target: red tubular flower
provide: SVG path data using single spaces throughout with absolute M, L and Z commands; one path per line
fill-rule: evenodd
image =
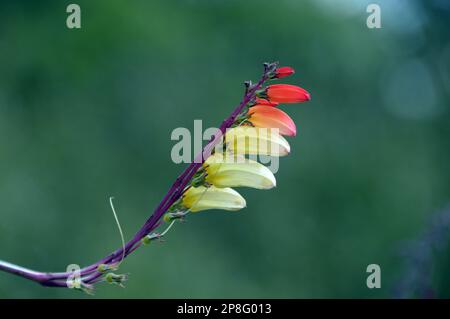
M 281 67 L 276 69 L 274 78 L 281 78 L 289 76 L 295 73 L 295 71 L 293 68 L 289 67 Z
M 292 119 L 286 113 L 279 109 L 274 107 L 263 105 L 257 105 L 249 108 L 248 114 L 250 115 L 249 121 L 256 127 L 265 128 L 278 128 L 281 135 L 294 136 L 296 135 L 296 126 Z
M 275 107 L 276 106 L 280 104 L 277 102 L 268 101 L 268 100 L 260 98 L 256 98 L 256 101 L 255 106 L 258 105 L 262 105 L 271 106 Z
M 297 86 L 285 84 L 277 84 L 273 85 L 267 86 L 266 93 L 268 97 L 271 102 L 288 103 L 296 103 L 308 101 L 311 99 L 309 93 L 304 89 Z

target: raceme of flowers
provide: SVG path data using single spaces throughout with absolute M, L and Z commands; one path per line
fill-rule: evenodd
M 127 279 L 127 274 L 116 274 L 112 272 L 118 269 L 123 260 L 143 244 L 148 244 L 165 236 L 174 223 L 175 219 L 180 219 L 190 212 L 196 212 L 212 209 L 222 209 L 232 211 L 240 210 L 246 206 L 246 201 L 233 187 L 249 187 L 259 189 L 270 189 L 276 186 L 275 176 L 270 169 L 249 157 L 256 157 L 260 155 L 285 156 L 290 153 L 290 146 L 285 137 L 292 137 L 296 135 L 296 125 L 290 117 L 278 107 L 283 103 L 302 103 L 310 100 L 310 94 L 304 89 L 294 85 L 269 83 L 293 74 L 294 70 L 290 67 L 278 67 L 278 63 L 265 63 L 263 74 L 257 83 L 246 82 L 246 92 L 240 103 L 223 122 L 218 130 L 220 141 L 212 138 L 199 155 L 200 161 L 195 161 L 189 164 L 174 182 L 153 212 L 132 238 L 110 254 L 94 263 L 80 269 L 75 281 L 73 271 L 57 272 L 41 272 L 29 269 L 0 260 L 0 270 L 16 275 L 49 287 L 67 287 L 91 293 L 95 284 L 102 281 L 122 286 Z M 153 232 L 162 224 L 162 220 L 171 223 L 163 232 Z
M 225 133 L 223 147 L 207 158 L 180 199 L 171 207 L 170 212 L 179 211 L 186 211 L 195 212 L 212 209 L 220 209 L 232 211 L 240 210 L 246 206 L 246 200 L 236 191 L 231 187 L 249 187 L 259 189 L 270 189 L 276 186 L 276 180 L 274 174 L 265 166 L 245 156 L 254 155 L 284 156 L 290 154 L 290 146 L 288 142 L 283 136 L 296 136 L 296 125 L 289 115 L 280 109 L 280 103 L 302 103 L 310 100 L 310 94 L 304 89 L 295 85 L 283 84 L 272 84 L 257 91 L 255 98 L 245 107 L 235 121 L 234 126 Z M 292 67 L 281 67 L 274 70 L 269 78 L 275 80 L 295 73 Z

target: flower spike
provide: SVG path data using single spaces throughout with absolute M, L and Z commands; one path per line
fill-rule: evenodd
M 133 237 L 121 247 L 94 263 L 80 269 L 79 284 L 75 288 L 92 294 L 95 284 L 103 281 L 122 287 L 128 278 L 128 274 L 118 274 L 111 272 L 117 270 L 124 259 L 141 246 L 156 240 L 161 240 L 177 220 L 182 221 L 188 213 L 214 209 L 236 211 L 246 207 L 246 201 L 240 194 L 230 187 L 251 187 L 259 189 L 269 189 L 276 186 L 275 176 L 268 168 L 257 162 L 247 159 L 246 155 L 286 156 L 290 151 L 290 145 L 282 135 L 292 136 L 296 135 L 296 126 L 288 115 L 275 107 L 280 103 L 296 103 L 310 100 L 310 94 L 305 90 L 297 86 L 284 84 L 267 85 L 268 81 L 285 77 L 294 73 L 291 67 L 278 67 L 278 63 L 264 63 L 264 70 L 258 82 L 246 81 L 244 95 L 241 101 L 222 123 L 214 136 L 197 156 L 195 161 L 189 164 L 173 183 L 153 212 Z M 70 287 L 69 283 L 73 275 L 73 271 L 57 272 L 41 272 L 29 269 L 0 260 L 0 270 L 23 277 L 48 287 Z M 171 223 L 163 232 L 154 232 L 165 222 Z

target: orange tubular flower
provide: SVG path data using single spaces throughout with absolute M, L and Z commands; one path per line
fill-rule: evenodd
M 289 76 L 295 73 L 295 71 L 293 68 L 289 67 L 281 67 L 276 69 L 274 78 L 281 78 Z
M 270 101 L 282 103 L 296 103 L 308 101 L 311 99 L 309 93 L 304 89 L 297 86 L 285 84 L 274 84 L 276 85 L 271 85 L 267 87 L 266 93 Z
M 278 128 L 281 135 L 294 136 L 296 135 L 296 126 L 292 119 L 284 112 L 280 109 L 269 106 L 263 105 L 258 105 L 250 108 L 248 112 L 250 116 L 249 120 L 255 127 L 266 128 Z

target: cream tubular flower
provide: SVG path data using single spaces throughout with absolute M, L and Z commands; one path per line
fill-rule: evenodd
M 255 161 L 240 156 L 236 160 L 232 161 L 221 154 L 215 154 L 210 156 L 203 165 L 207 173 L 206 182 L 217 187 L 250 187 L 258 189 L 270 189 L 276 186 L 276 179 L 272 172 L 265 166 Z
M 220 209 L 232 211 L 235 211 L 246 207 L 246 200 L 237 192 L 230 188 L 221 188 L 200 186 L 198 187 L 190 187 L 183 195 L 182 200 L 182 204 L 192 212 L 196 212 L 211 209 Z
M 278 129 L 274 128 L 260 128 L 248 126 L 239 126 L 226 131 L 225 138 L 228 149 L 235 154 L 246 155 L 258 155 L 281 156 L 285 156 L 289 154 L 290 150 L 290 146 L 286 139 L 281 136 Z

